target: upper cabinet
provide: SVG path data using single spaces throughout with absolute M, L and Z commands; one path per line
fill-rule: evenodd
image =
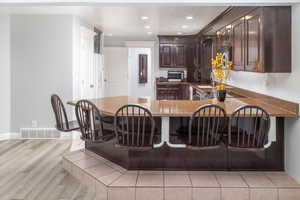
M 191 42 L 190 38 L 184 36 L 180 37 L 172 36 L 159 36 L 159 53 L 160 67 L 165 68 L 183 68 L 187 67 L 187 51 L 188 47 Z
M 244 47 L 245 46 L 244 41 L 245 29 L 245 25 L 244 18 L 241 18 L 233 23 L 231 26 L 232 38 L 232 60 L 234 64 L 234 70 L 240 71 L 245 69 L 244 66 L 245 62 Z
M 185 47 L 184 45 L 168 44 L 160 44 L 160 67 L 171 68 L 181 68 L 185 67 Z
M 173 53 L 172 49 L 173 49 L 171 45 L 160 45 L 160 49 L 159 53 L 160 59 L 160 67 L 171 67 L 173 65 L 173 61 L 172 57 Z
M 160 44 L 160 67 L 171 68 L 182 68 L 186 67 L 185 63 L 186 59 L 185 54 L 185 45 L 181 44 Z
M 291 7 L 287 6 L 274 6 L 272 7 L 244 7 L 234 7 L 229 9 L 209 25 L 210 27 L 206 27 L 207 33 L 203 32 L 201 34 L 205 35 L 209 34 L 210 36 L 215 35 L 216 39 L 214 41 L 215 51 L 223 47 L 232 47 L 232 60 L 234 64 L 234 70 L 239 71 L 262 72 L 291 72 Z
M 291 72 L 291 6 L 264 6 L 262 7 L 233 7 L 229 8 L 208 25 L 199 33 L 199 37 L 215 37 L 213 47 L 214 45 L 214 51 L 213 55 L 215 56 L 215 52 L 224 47 L 232 47 L 232 60 L 234 64 L 234 70 L 239 71 L 262 72 Z
M 262 28 L 261 24 L 262 18 L 262 14 L 261 9 L 258 9 L 248 14 L 244 17 L 245 19 L 245 56 L 245 70 L 248 71 L 264 72 L 263 58 L 262 51 L 262 42 L 263 44 L 262 37 Z
M 197 34 L 185 36 L 159 36 L 159 55 L 160 67 L 165 68 L 187 68 L 187 80 L 193 82 L 209 82 L 211 71 L 211 58 L 215 56 L 219 49 L 226 47 L 231 47 L 232 51 L 232 59 L 235 71 L 244 71 L 266 73 L 287 73 L 291 72 L 291 6 L 271 6 L 253 7 L 243 6 L 241 7 L 230 7 L 217 17 Z
M 174 66 L 177 67 L 186 67 L 185 64 L 186 64 L 185 60 L 186 62 L 185 50 L 186 52 L 185 45 L 180 45 L 180 44 L 173 47 L 174 51 L 175 51 L 173 55 L 175 56 L 173 56 L 174 62 Z

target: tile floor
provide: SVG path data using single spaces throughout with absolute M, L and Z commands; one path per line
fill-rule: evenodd
M 95 191 L 99 200 L 300 200 L 300 185 L 292 178 L 284 172 L 223 172 L 201 171 L 129 171 L 89 151 L 77 151 L 65 155 L 63 159 L 63 166 L 66 171 L 82 182 L 89 188 Z

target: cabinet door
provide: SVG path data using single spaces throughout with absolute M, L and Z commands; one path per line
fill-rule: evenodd
M 232 28 L 232 47 L 233 45 L 232 54 L 233 58 L 234 70 L 244 70 L 245 63 L 244 48 L 245 27 L 245 23 L 244 18 L 243 18 L 233 23 Z
M 180 92 L 180 85 L 175 85 L 173 86 L 163 86 L 157 87 L 157 100 L 177 100 L 182 99 L 182 96 Z
M 185 46 L 183 45 L 177 45 L 173 47 L 174 49 L 173 60 L 174 58 L 174 67 L 185 67 Z
M 246 42 L 245 47 L 246 57 L 245 70 L 248 71 L 263 71 L 262 67 L 261 56 L 260 57 L 261 49 L 261 16 L 259 12 L 261 10 L 257 10 L 249 14 L 245 17 L 246 31 Z
M 218 52 L 218 50 L 222 48 L 222 36 L 220 31 L 217 31 L 217 37 L 215 39 L 215 51 Z M 214 55 L 213 55 L 214 57 L 216 56 Z
M 228 46 L 228 42 L 230 37 L 228 34 L 226 27 L 225 27 L 219 31 L 218 32 L 218 47 L 219 49 L 223 47 Z
M 160 45 L 160 67 L 172 67 L 173 63 L 172 58 L 172 46 L 170 45 Z
M 211 61 L 213 54 L 213 47 L 212 40 L 207 40 L 203 42 L 201 49 L 202 54 L 202 58 L 201 62 L 202 64 L 200 68 L 200 74 L 201 72 L 200 78 L 201 76 L 200 81 L 203 82 L 210 82 L 211 78 Z
M 199 41 L 196 46 L 195 56 L 196 60 L 195 59 L 195 64 L 199 66 L 201 63 L 201 44 Z

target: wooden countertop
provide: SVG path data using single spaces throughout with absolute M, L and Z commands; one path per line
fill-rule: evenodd
M 286 117 L 290 115 L 293 117 L 299 116 L 299 104 L 270 96 L 255 92 L 240 88 L 229 85 L 227 85 L 226 88 L 227 92 L 232 96 L 245 102 L 248 104 L 252 104 L 256 103 L 256 105 L 264 105 L 274 107 L 277 109 L 280 109 L 289 114 L 285 115 Z M 208 92 L 212 90 L 212 88 L 198 87 L 201 86 L 207 86 L 211 84 L 204 84 L 185 82 L 161 82 L 157 80 L 156 83 L 159 84 L 182 84 L 191 86 L 191 87 L 200 92 Z M 227 100 L 231 99 L 232 101 L 232 98 L 227 98 Z M 270 111 L 271 115 L 273 114 Z
M 169 81 L 171 82 L 165 81 L 156 81 L 156 84 L 159 85 L 188 85 L 191 83 L 184 81 Z
M 257 105 L 263 107 L 271 116 L 284 117 L 297 117 L 299 113 L 295 113 L 289 110 L 283 109 L 280 107 L 271 105 L 262 101 L 251 98 L 228 98 L 223 102 L 219 102 L 215 99 L 201 100 L 152 100 L 145 98 L 141 98 L 125 96 L 118 96 L 114 97 L 108 97 L 97 99 L 90 99 L 104 114 L 110 115 L 114 115 L 118 108 L 126 104 L 138 104 L 145 107 L 151 111 L 154 116 L 163 116 L 180 117 L 191 116 L 193 113 L 199 106 L 207 104 L 216 104 L 221 106 L 225 109 L 226 113 L 230 116 L 234 111 L 234 110 L 243 105 Z M 74 106 L 77 101 L 72 101 L 67 103 Z

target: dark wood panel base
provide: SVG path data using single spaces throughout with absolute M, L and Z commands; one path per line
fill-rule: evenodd
M 129 170 L 223 170 L 221 171 L 228 170 L 236 171 L 243 170 L 276 171 L 284 171 L 284 118 L 277 118 L 276 123 L 276 142 L 273 142 L 271 146 L 264 151 L 258 152 L 236 152 L 228 151 L 225 145 L 218 149 L 197 151 L 198 150 L 180 149 L 171 148 L 165 145 L 161 148 L 153 149 L 149 151 L 136 151 L 119 149 L 114 147 L 115 141 L 113 140 L 105 143 L 97 144 L 86 144 L 86 148 L 109 160 L 114 162 Z M 171 119 L 171 127 L 175 127 L 184 126 L 186 119 L 178 118 Z M 174 132 L 174 142 L 176 139 L 176 135 Z

